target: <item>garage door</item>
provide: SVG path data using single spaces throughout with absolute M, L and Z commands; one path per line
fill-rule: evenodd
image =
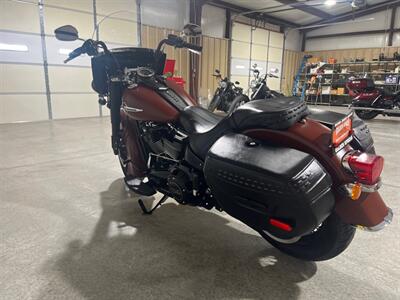
M 97 96 L 91 89 L 91 79 L 90 58 L 83 56 L 72 61 L 65 65 L 63 61 L 71 50 L 81 45 L 81 42 L 62 42 L 55 39 L 54 34 L 54 29 L 62 25 L 69 24 L 74 25 L 82 38 L 91 38 L 96 23 L 101 21 L 98 34 L 94 34 L 94 38 L 98 37 L 111 47 L 138 46 L 138 33 L 136 21 L 136 0 L 113 1 L 93 0 L 68 1 L 61 0 L 50 0 L 37 1 L 21 1 L 1 0 L 0 41 L 0 63 L 1 71 L 0 108 L 0 123 L 38 120 L 96 116 L 100 114 L 108 114 L 108 109 L 101 110 L 98 105 Z M 106 14 L 110 16 L 102 21 Z
M 257 64 L 258 68 L 263 75 L 272 68 L 278 68 L 279 70 L 278 76 L 281 77 L 283 46 L 283 42 L 284 38 L 282 33 L 272 31 L 260 28 L 255 28 L 251 26 L 235 22 L 232 28 L 231 61 L 231 79 L 240 82 L 242 87 L 247 89 L 249 85 L 251 74 L 250 69 L 253 64 Z M 271 89 L 280 91 L 281 78 L 267 78 L 267 84 Z

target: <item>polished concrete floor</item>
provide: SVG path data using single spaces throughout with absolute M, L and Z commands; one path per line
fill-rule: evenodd
M 376 143 L 377 151 L 385 156 L 386 162 L 383 178 L 385 183 L 381 190 L 383 197 L 394 210 L 395 216 L 393 224 L 381 232 L 373 233 L 359 231 L 349 249 L 337 258 L 320 263 L 303 262 L 281 254 L 246 226 L 223 214 L 167 202 L 152 216 L 143 216 L 137 204 L 137 197 L 125 191 L 117 159 L 112 155 L 110 147 L 110 125 L 107 117 L 46 122 L 0 125 L 0 299 L 313 299 L 400 299 L 400 170 L 399 165 L 400 119 L 381 118 L 368 122 Z

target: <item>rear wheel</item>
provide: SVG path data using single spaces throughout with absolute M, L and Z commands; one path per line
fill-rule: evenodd
M 360 118 L 364 120 L 370 120 L 376 117 L 379 113 L 380 112 L 374 111 L 369 111 L 359 110 L 355 110 L 356 115 Z
M 309 261 L 319 261 L 331 259 L 344 251 L 350 244 L 355 234 L 356 229 L 352 226 L 343 222 L 334 212 L 312 233 L 302 237 L 298 240 L 290 243 L 279 242 L 264 231 L 259 231 L 260 235 L 263 237 L 276 248 L 285 253 L 296 258 Z

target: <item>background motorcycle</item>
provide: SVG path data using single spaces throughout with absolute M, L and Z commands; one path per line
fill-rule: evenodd
M 282 97 L 284 97 L 284 95 L 278 92 L 269 89 L 266 81 L 267 77 L 278 78 L 278 76 L 274 74 L 279 71 L 276 69 L 271 69 L 270 72 L 261 76 L 256 64 L 254 64 L 251 70 L 253 74 L 254 79 L 250 83 L 250 88 L 251 94 L 250 98 L 245 95 L 241 95 L 235 98 L 231 104 L 229 109 L 228 114 L 230 114 L 234 111 L 240 106 L 252 100 L 267 99 Z
M 229 108 L 230 108 L 231 104 L 235 98 L 243 93 L 243 89 L 237 86 L 240 84 L 237 80 L 235 83 L 231 82 L 226 76 L 223 80 L 219 70 L 217 68 L 213 76 L 217 77 L 220 81 L 218 86 L 210 103 L 208 107 L 209 111 L 213 112 L 217 109 L 221 111 L 228 112 Z
M 350 106 L 361 119 L 369 120 L 374 118 L 380 114 L 391 116 L 400 116 L 400 91 L 394 92 L 394 93 L 383 88 L 376 87 L 373 80 L 369 78 L 357 78 L 348 80 L 347 86 L 350 96 L 354 98 Z
M 224 211 L 251 227 L 278 249 L 290 255 L 306 260 L 325 260 L 334 257 L 346 249 L 352 240 L 357 225 L 372 231 L 379 230 L 392 219 L 391 210 L 385 205 L 378 192 L 383 164 L 383 157 L 367 153 L 373 151 L 373 142 L 368 131 L 352 124 L 352 117 L 333 113 L 313 111 L 310 117 L 305 103 L 292 98 L 278 98 L 273 101 L 255 100 L 244 105 L 227 117 L 218 116 L 201 107 L 177 84 L 166 80 L 161 74 L 165 63 L 164 45 L 200 51 L 201 47 L 189 43 L 175 35 L 169 35 L 158 44 L 157 50 L 138 48 L 121 48 L 109 50 L 103 42 L 89 39 L 69 55 L 68 61 L 84 53 L 92 56 L 93 87 L 106 101 L 111 111 L 112 135 L 112 148 L 119 157 L 124 174 L 146 177 L 153 194 L 157 191 L 165 195 L 152 210 L 148 210 L 141 199 L 139 203 L 144 213 L 150 214 L 170 196 L 179 203 Z M 78 40 L 77 30 L 68 25 L 55 30 L 56 37 L 61 40 Z

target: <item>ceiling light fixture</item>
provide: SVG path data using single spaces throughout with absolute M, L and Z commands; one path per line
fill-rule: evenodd
M 28 45 L 18 44 L 12 44 L 0 43 L 0 50 L 7 51 L 28 52 L 27 51 L 29 50 L 27 46 Z
M 334 6 L 332 5 L 336 5 L 337 2 L 335 1 L 337 0 L 327 0 L 324 2 L 324 6 L 325 5 L 329 7 Z

